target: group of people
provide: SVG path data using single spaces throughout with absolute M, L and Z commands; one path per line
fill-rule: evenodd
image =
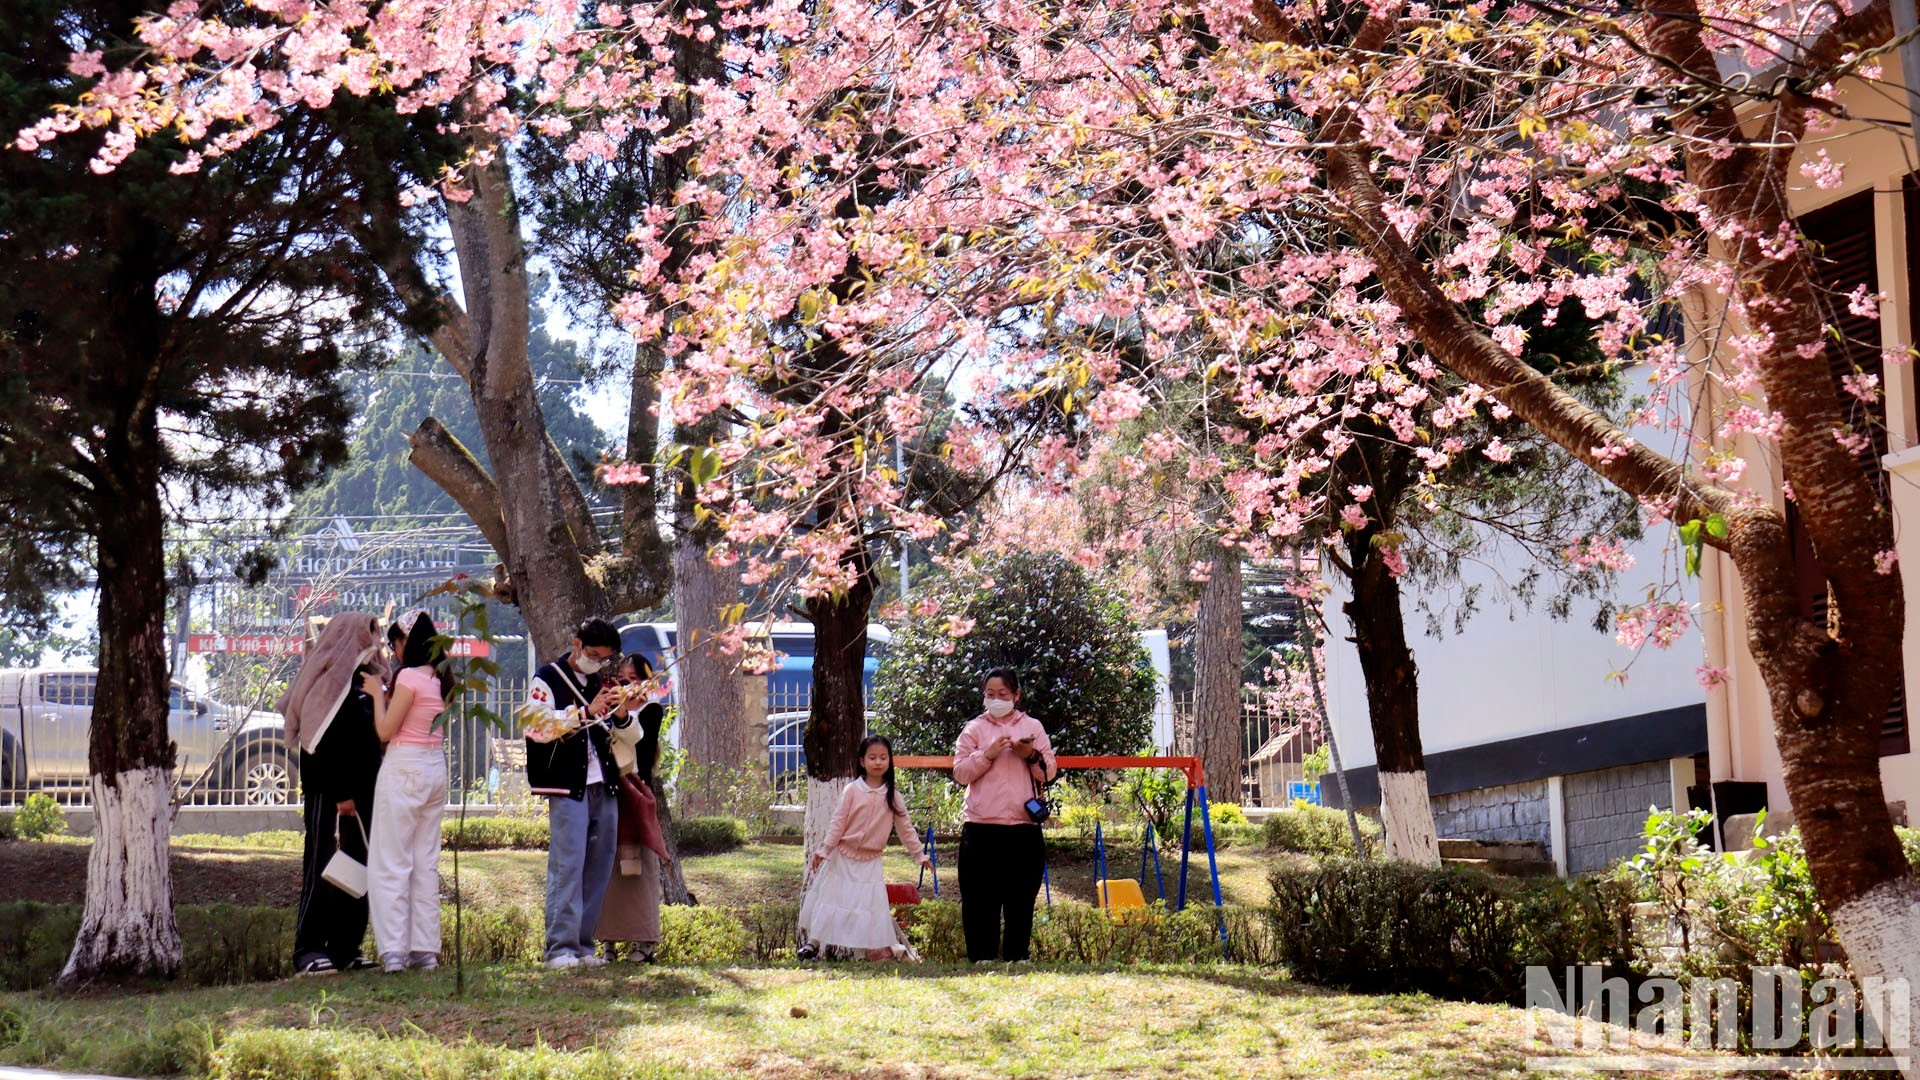
M 1033 917 L 1044 870 L 1044 785 L 1056 776 L 1059 767 L 1043 724 L 1020 709 L 1021 693 L 1017 672 L 997 667 L 983 681 L 982 713 L 965 725 L 955 745 L 953 777 L 967 789 L 958 861 L 963 927 L 968 958 L 973 962 L 1029 959 Z M 882 735 L 868 735 L 858 748 L 861 776 L 843 790 L 826 838 L 809 859 L 811 880 L 799 912 L 803 949 L 842 948 L 882 961 L 904 949 L 886 892 L 880 858 L 891 832 L 923 867 L 930 864 L 896 786 L 891 743 Z
M 378 967 L 386 973 L 437 968 L 441 951 L 439 859 L 449 774 L 439 725 L 453 682 L 430 616 L 418 612 L 381 633 L 380 620 L 362 613 L 330 619 L 310 645 L 301 669 L 280 705 L 289 744 L 299 750 L 305 808 L 302 886 L 294 942 L 294 971 L 304 976 Z M 527 772 L 532 791 L 547 798 L 551 834 L 546 897 L 546 962 L 556 968 L 606 963 L 595 943 L 629 942 L 634 959 L 651 960 L 659 937 L 660 865 L 666 853 L 649 785 L 658 755 L 663 693 L 645 656 L 616 657 L 619 633 L 603 618 L 582 622 L 567 654 L 538 670 L 520 714 L 527 731 Z M 340 854 L 364 867 L 364 888 L 329 871 Z M 361 954 L 370 920 L 378 960 Z
M 380 967 L 389 972 L 437 967 L 440 949 L 438 861 L 448 776 L 437 719 L 445 710 L 452 675 L 434 657 L 435 626 L 426 614 L 420 613 L 382 633 L 378 620 L 368 615 L 343 615 L 330 620 L 310 647 L 300 671 L 280 704 L 289 744 L 299 750 L 305 807 L 302 889 L 294 942 L 296 973 L 313 975 L 372 967 L 359 950 L 371 917 Z M 328 878 L 337 852 L 365 866 L 363 896 Z
M 281 705 L 289 744 L 299 749 L 305 802 L 303 876 L 294 947 L 297 974 L 316 975 L 378 966 L 385 972 L 437 968 L 441 949 L 438 866 L 448 775 L 439 720 L 453 683 L 429 616 L 416 613 L 382 632 L 379 619 L 363 614 L 337 615 L 321 630 Z M 528 788 L 546 799 L 550 835 L 546 884 L 544 960 L 554 970 L 606 964 L 620 943 L 634 961 L 651 962 L 660 936 L 661 868 L 667 856 L 651 785 L 659 754 L 665 687 L 644 655 L 619 656 L 618 630 L 603 618 L 581 622 L 566 654 L 538 668 L 519 715 L 526 734 Z M 984 679 L 981 714 L 966 725 L 955 746 L 953 777 L 967 789 L 958 864 L 967 955 L 974 962 L 1027 959 L 1044 860 L 1042 788 L 1058 771 L 1045 727 L 1022 710 L 1018 674 L 1001 667 Z M 891 742 L 870 734 L 859 747 L 860 776 L 843 791 L 823 845 L 808 856 L 809 883 L 799 916 L 805 953 L 832 946 L 884 960 L 905 949 L 888 900 L 880 859 L 890 833 L 924 866 L 929 862 L 896 785 Z M 328 870 L 339 854 L 365 866 L 363 894 Z M 378 959 L 361 955 L 370 919 Z

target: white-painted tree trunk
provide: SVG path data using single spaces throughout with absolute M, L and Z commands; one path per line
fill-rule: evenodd
M 1426 772 L 1421 771 L 1411 772 L 1378 772 L 1387 857 L 1393 860 L 1437 868 L 1441 864 Z
M 1836 935 L 1847 955 L 1848 967 L 1866 999 L 1867 1010 L 1892 1053 L 1903 1065 L 1902 1074 L 1910 1078 L 1920 1075 L 1913 1053 L 1914 1026 L 1920 1018 L 1920 892 L 1912 878 L 1903 876 L 1884 883 L 1837 909 L 1831 919 Z M 1864 984 L 1870 979 L 1881 980 L 1885 989 L 1876 992 Z
M 61 982 L 81 982 L 98 973 L 176 975 L 182 960 L 181 940 L 173 909 L 169 854 L 171 784 L 166 769 L 156 767 L 120 772 L 111 786 L 96 775 L 91 782 L 95 826 L 82 921 Z
M 803 824 L 803 890 L 811 885 L 812 877 L 811 863 L 812 855 L 822 849 L 842 792 L 853 779 L 848 777 L 821 780 L 809 777 L 807 781 L 805 810 Z

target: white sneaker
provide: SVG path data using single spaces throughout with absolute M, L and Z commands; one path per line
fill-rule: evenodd
M 575 958 L 579 966 L 591 968 L 603 966 L 607 965 L 607 960 L 599 955 L 590 955 L 579 956 Z
M 551 970 L 563 970 L 570 969 L 580 966 L 581 962 L 580 958 L 571 954 L 558 954 L 546 960 L 546 967 Z

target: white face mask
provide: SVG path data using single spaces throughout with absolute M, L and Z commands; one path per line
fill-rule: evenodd
M 1011 714 L 1015 707 L 1015 703 L 1011 700 L 996 698 L 985 698 L 984 703 L 985 712 L 995 718 L 1003 718 Z
M 605 666 L 606 661 L 589 657 L 581 653 L 573 659 L 572 663 L 576 670 L 583 674 L 590 675 L 597 673 Z

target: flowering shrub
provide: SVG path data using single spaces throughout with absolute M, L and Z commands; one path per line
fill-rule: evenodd
M 948 754 L 965 723 L 981 713 L 982 682 L 987 671 L 1003 664 L 1018 671 L 1022 685 L 1022 707 L 1046 725 L 1056 752 L 1063 754 L 1133 753 L 1147 742 L 1156 685 L 1147 652 L 1121 597 L 1074 562 L 1055 554 L 1012 553 L 977 563 L 957 563 L 919 589 L 907 623 L 874 681 L 877 727 L 895 736 L 901 753 Z

